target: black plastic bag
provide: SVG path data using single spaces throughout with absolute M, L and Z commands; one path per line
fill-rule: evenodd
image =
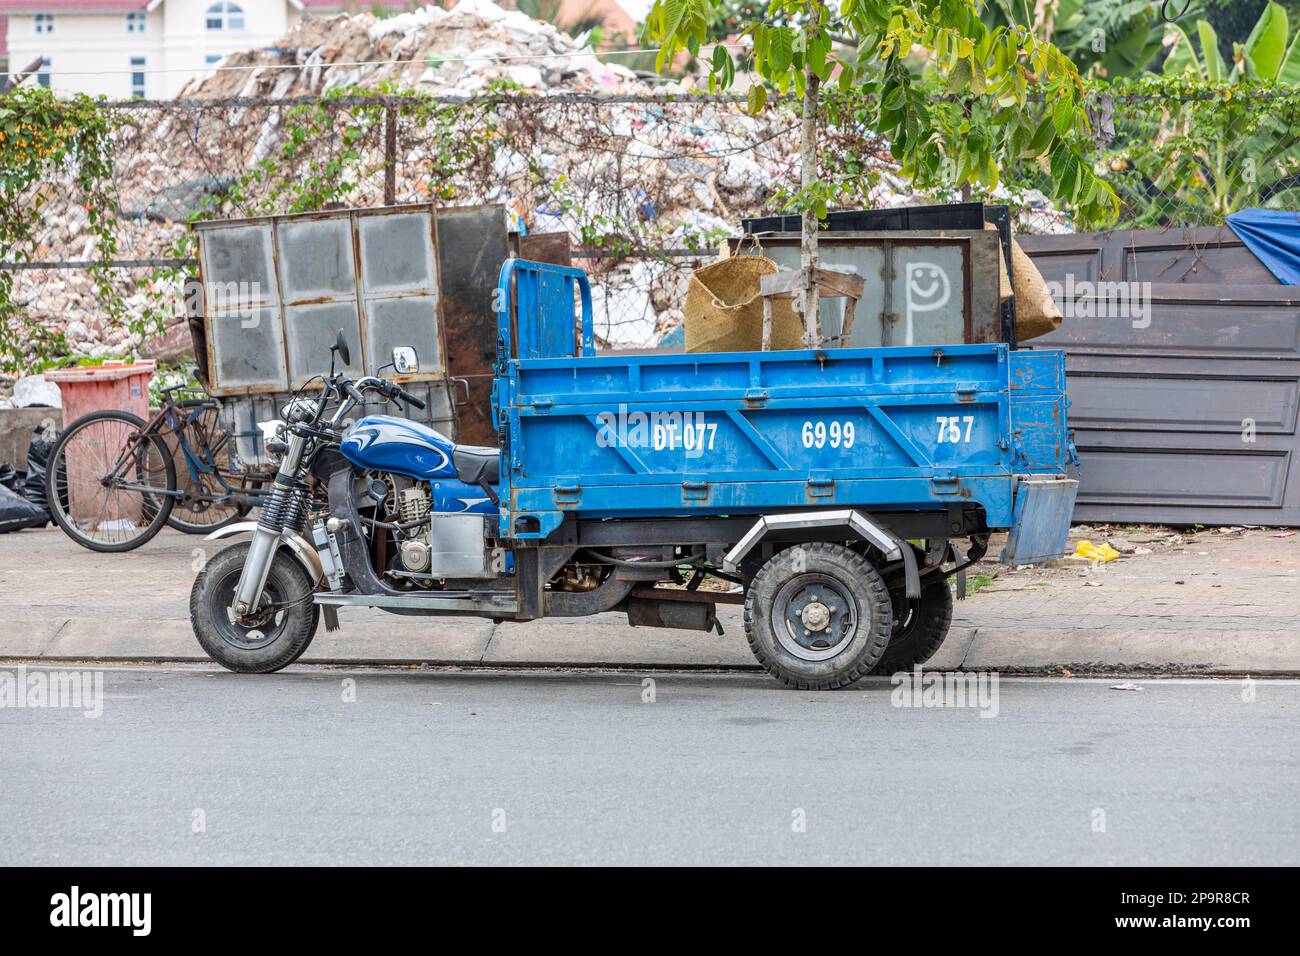
M 49 515 L 45 507 L 32 502 L 0 484 L 0 533 L 4 533 L 34 527 L 43 527 L 49 520 Z
M 21 492 L 27 500 L 39 506 L 48 513 L 48 504 L 45 483 L 49 458 L 58 437 L 58 432 L 38 428 L 33 433 L 27 455 L 27 470 Z
M 16 470 L 9 463 L 0 464 L 0 485 L 12 491 L 20 491 L 25 478 L 25 472 Z

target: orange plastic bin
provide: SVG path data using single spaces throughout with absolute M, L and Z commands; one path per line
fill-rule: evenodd
M 145 360 L 132 363 L 109 361 L 101 365 L 70 368 L 44 372 L 45 379 L 58 383 L 61 392 L 63 425 L 65 429 L 77 419 L 91 412 L 111 409 L 128 412 L 147 422 L 149 409 L 149 382 L 156 368 L 156 361 Z M 77 462 L 68 461 L 66 482 L 69 517 L 80 523 L 92 523 L 102 526 L 107 522 L 140 524 L 143 519 L 139 498 L 104 503 L 101 489 L 95 478 L 111 470 L 134 430 L 129 424 L 122 423 L 98 440 L 79 444 L 76 452 Z
M 58 383 L 61 392 L 63 424 L 64 428 L 83 415 L 97 410 L 114 409 L 130 412 L 147 421 L 149 402 L 149 383 L 157 365 L 152 359 L 133 362 L 108 361 L 101 365 L 51 370 L 44 373 L 44 379 Z

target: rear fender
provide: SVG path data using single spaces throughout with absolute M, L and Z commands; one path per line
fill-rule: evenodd
M 761 517 L 724 557 L 724 569 L 734 573 L 747 554 L 769 534 L 797 535 L 802 530 L 813 531 L 840 530 L 848 537 L 857 537 L 877 548 L 888 561 L 902 561 L 905 571 L 905 592 L 907 597 L 914 598 L 920 595 L 919 573 L 914 551 L 909 544 L 862 512 L 854 509 L 817 511 L 767 515 Z

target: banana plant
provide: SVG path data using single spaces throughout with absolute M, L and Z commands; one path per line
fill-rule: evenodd
M 1164 43 L 1171 49 L 1164 65 L 1164 74 L 1168 76 L 1188 75 L 1212 83 L 1254 81 L 1269 84 L 1300 85 L 1300 30 L 1288 45 L 1289 21 L 1286 9 L 1276 2 L 1269 2 L 1244 44 L 1234 44 L 1235 55 L 1231 64 L 1226 64 L 1219 50 L 1218 35 L 1208 20 L 1199 19 L 1191 30 L 1181 20 L 1167 25 Z M 1194 31 L 1200 46 L 1199 57 L 1192 36 Z
M 1162 0 L 1056 0 L 1055 5 L 1041 8 L 1030 0 L 990 0 L 981 15 L 990 26 L 1016 25 L 1035 30 L 1043 39 L 1052 41 L 1071 59 L 1083 74 L 1106 78 L 1136 75 L 1147 67 L 1161 51 L 1163 38 Z M 1199 0 L 1193 0 L 1180 15 L 1193 16 L 1200 12 Z
M 1295 98 L 1270 100 L 1269 96 L 1283 96 L 1300 83 L 1300 30 L 1291 38 L 1287 11 L 1273 1 L 1267 5 L 1244 44 L 1235 44 L 1232 62 L 1224 61 L 1215 29 L 1203 18 L 1190 27 L 1179 21 L 1167 26 L 1165 45 L 1170 49 L 1162 70 L 1166 78 L 1188 84 L 1189 99 L 1180 110 L 1170 111 L 1156 135 L 1158 157 L 1146 157 L 1153 184 L 1164 197 L 1174 197 L 1185 208 L 1202 210 L 1215 220 L 1250 204 L 1293 205 L 1300 196 L 1300 140 L 1295 125 L 1294 106 L 1273 109 L 1271 102 L 1295 103 Z

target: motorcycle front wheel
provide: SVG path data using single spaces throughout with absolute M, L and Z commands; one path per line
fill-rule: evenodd
M 233 608 L 235 591 L 250 547 L 249 542 L 241 542 L 218 553 L 200 572 L 193 585 L 190 600 L 191 623 L 197 639 L 207 654 L 228 670 L 241 673 L 270 673 L 284 668 L 300 657 L 311 643 L 319 622 L 320 608 L 310 600 L 315 586 L 300 563 L 282 549 L 275 554 L 267 578 L 257 616 L 243 623 L 236 621 Z

